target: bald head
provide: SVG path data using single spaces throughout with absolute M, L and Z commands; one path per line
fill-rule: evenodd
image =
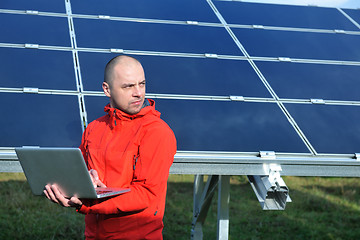
M 140 111 L 143 105 L 145 98 L 146 83 L 144 71 L 139 61 L 134 58 L 127 56 L 122 55 L 114 58 L 106 65 L 105 72 L 104 81 L 102 85 L 105 95 L 110 98 L 110 106 L 121 110 L 126 113 L 131 115 L 136 114 Z
M 134 68 L 140 68 L 142 69 L 141 63 L 136 59 L 132 57 L 124 55 L 120 55 L 120 56 L 115 57 L 108 62 L 105 68 L 104 77 L 104 82 L 108 83 L 110 87 L 112 84 L 112 82 L 115 76 L 115 69 L 117 69 L 121 71 Z

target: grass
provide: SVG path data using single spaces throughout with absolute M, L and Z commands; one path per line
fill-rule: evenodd
M 290 190 L 290 195 L 293 202 L 287 204 L 285 211 L 263 211 L 260 206 L 249 184 L 244 176 L 232 176 L 231 180 L 230 213 L 230 239 L 358 239 L 360 235 L 360 184 L 357 178 L 284 177 L 285 181 Z M 72 209 L 62 208 L 41 197 L 36 197 L 32 195 L 23 174 L 13 173 L 0 173 L 0 239 L 83 239 L 84 223 L 84 216 L 77 213 Z M 164 219 L 164 239 L 190 239 L 192 213 L 193 175 L 171 175 L 169 179 L 167 203 Z M 216 239 L 217 199 L 215 195 L 203 229 L 205 239 Z

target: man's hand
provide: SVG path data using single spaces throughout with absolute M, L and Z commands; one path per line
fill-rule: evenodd
M 71 197 L 70 199 L 64 196 L 60 191 L 58 187 L 55 184 L 51 185 L 49 184 L 45 186 L 45 188 L 44 193 L 48 199 L 64 207 L 71 207 L 80 208 L 82 204 L 82 201 L 76 197 Z
M 99 187 L 106 187 L 106 185 L 99 180 L 99 177 L 97 171 L 93 169 L 91 169 L 90 171 L 89 169 L 89 174 L 93 183 L 94 187 L 94 188 Z

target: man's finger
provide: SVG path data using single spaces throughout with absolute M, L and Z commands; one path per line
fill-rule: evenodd
M 81 200 L 76 197 L 71 197 L 68 203 L 69 203 L 70 206 L 74 207 L 78 207 L 82 205 L 83 204 Z
M 56 197 L 55 196 L 55 195 L 52 190 L 50 186 L 51 185 L 47 185 L 45 186 L 45 190 L 47 193 L 47 197 L 52 201 L 56 203 L 59 203 Z
M 60 191 L 56 185 L 52 185 L 51 188 L 54 193 L 57 200 L 59 204 L 65 207 L 69 207 L 70 205 L 68 203 L 69 200 L 66 198 L 65 197 Z
M 93 183 L 94 187 L 97 187 L 97 182 L 99 181 L 99 177 L 97 171 L 93 169 L 92 168 L 89 172 L 91 179 Z

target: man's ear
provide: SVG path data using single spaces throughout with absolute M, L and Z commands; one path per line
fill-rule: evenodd
M 104 83 L 103 81 L 102 86 L 104 92 L 107 97 L 111 97 L 111 93 L 109 84 L 105 82 Z

